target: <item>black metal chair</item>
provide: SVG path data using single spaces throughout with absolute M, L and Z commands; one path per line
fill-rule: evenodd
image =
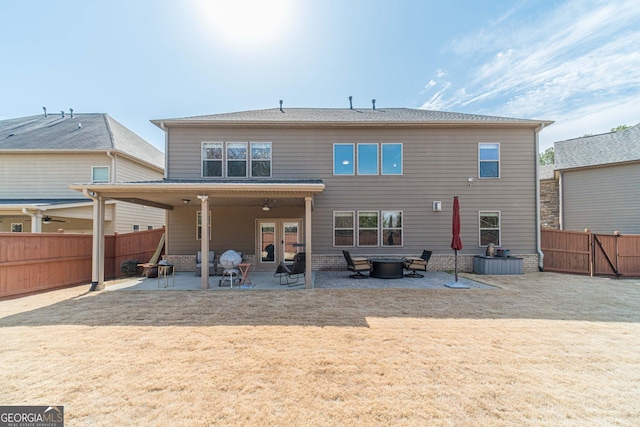
M 293 259 L 293 264 L 289 266 L 282 261 L 278 266 L 273 276 L 279 276 L 280 281 L 280 285 L 297 286 L 300 276 L 305 276 L 306 254 L 302 252 L 295 255 Z
M 425 276 L 416 272 L 419 271 L 427 271 L 427 266 L 429 261 L 432 254 L 432 251 L 423 250 L 421 257 L 407 257 L 403 258 L 403 265 L 404 269 L 413 271 L 410 273 L 405 275 L 405 277 L 415 278 L 419 277 L 423 277 Z
M 356 274 L 349 275 L 350 278 L 355 278 L 360 279 L 369 277 L 361 273 L 365 271 L 370 272 L 372 266 L 370 262 L 366 258 L 356 257 L 351 257 L 349 251 L 343 250 L 343 254 L 347 263 L 348 269 Z

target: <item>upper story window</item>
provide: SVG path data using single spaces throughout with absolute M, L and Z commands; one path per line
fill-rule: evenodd
M 479 175 L 480 178 L 500 178 L 500 143 L 478 143 Z
M 500 212 L 496 211 L 491 212 L 481 211 L 479 214 L 479 240 L 480 246 L 487 246 L 491 243 L 497 246 L 500 246 Z
M 271 177 L 271 162 L 272 158 L 271 153 L 271 142 L 251 142 L 251 177 Z
M 334 175 L 354 175 L 355 171 L 354 164 L 354 144 L 334 144 Z
M 202 142 L 202 177 L 223 177 L 223 143 L 219 142 Z
M 401 143 L 361 143 L 357 144 L 357 156 L 356 153 L 356 145 L 352 143 L 335 143 L 333 146 L 334 166 L 333 171 L 334 175 L 355 175 L 357 170 L 357 175 L 401 175 L 403 168 L 403 148 Z
M 93 166 L 92 169 L 92 183 L 103 183 L 110 182 L 110 175 L 108 166 Z
M 402 166 L 403 160 L 402 151 L 402 144 L 394 143 L 384 143 L 381 145 L 382 157 L 382 175 L 402 175 Z
M 202 159 L 202 177 L 207 178 L 211 177 L 216 178 L 224 177 L 243 178 L 248 176 L 255 177 L 270 177 L 272 172 L 272 146 L 271 142 L 203 142 L 201 155 Z
M 358 163 L 357 167 L 358 169 L 358 175 L 378 175 L 378 144 L 363 143 L 357 145 Z

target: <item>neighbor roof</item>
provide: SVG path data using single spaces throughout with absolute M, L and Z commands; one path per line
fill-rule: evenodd
M 558 170 L 601 165 L 634 161 L 640 160 L 640 123 L 630 128 L 625 130 L 555 142 L 554 147 L 555 169 Z
M 212 124 L 282 124 L 381 124 L 516 124 L 527 125 L 552 124 L 552 121 L 523 119 L 437 111 L 405 108 L 351 109 L 347 108 L 337 109 L 311 108 L 272 108 L 274 109 L 255 110 L 218 114 L 178 118 L 151 120 L 155 124 L 161 128 L 164 124 L 185 124 L 189 123 Z
M 4 120 L 0 120 L 0 150 L 85 151 L 90 150 L 105 151 L 110 150 L 119 151 L 133 157 L 147 162 L 160 168 L 164 168 L 164 154 L 139 136 L 106 114 L 102 113 L 74 113 L 73 117 L 66 113 L 64 118 L 61 114 L 38 115 Z

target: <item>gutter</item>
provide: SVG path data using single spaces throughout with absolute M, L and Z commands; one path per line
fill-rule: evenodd
M 540 123 L 540 125 L 534 129 L 535 153 L 535 183 L 536 227 L 536 251 L 539 256 L 538 268 L 540 272 L 544 272 L 544 254 L 541 249 L 541 231 L 540 226 L 541 222 L 540 207 L 540 190 L 539 167 L 539 132 L 545 127 L 546 123 Z

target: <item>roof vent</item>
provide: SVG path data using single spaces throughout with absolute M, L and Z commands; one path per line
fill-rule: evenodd
M 71 107 L 70 109 L 70 116 L 71 118 L 75 117 L 73 115 L 73 111 L 74 111 Z
M 64 111 L 61 110 L 61 118 L 65 118 L 65 114 Z
M 48 117 L 46 107 L 43 106 L 42 108 L 44 112 L 44 116 L 45 118 Z
M 280 111 L 283 112 L 284 112 L 283 109 L 283 100 L 281 100 L 279 101 L 280 107 Z
M 375 110 L 376 108 L 376 104 L 375 106 L 376 100 L 374 99 L 372 99 L 372 109 Z
M 353 109 L 352 102 L 352 96 L 349 96 L 350 109 Z

